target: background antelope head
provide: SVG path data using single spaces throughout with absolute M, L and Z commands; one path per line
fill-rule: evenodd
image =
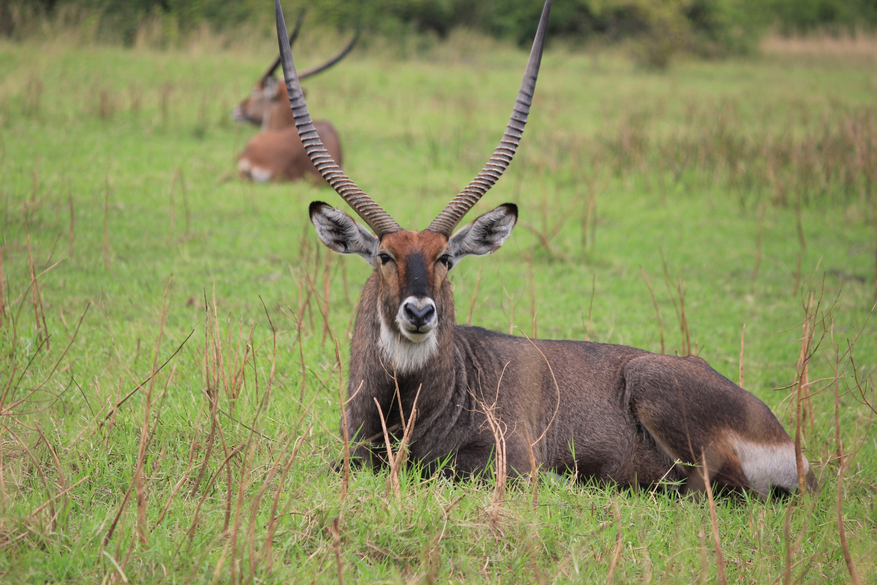
M 285 84 L 278 81 L 275 74 L 281 60 L 279 55 L 268 66 L 254 86 L 249 96 L 233 109 L 232 118 L 239 122 L 260 126 L 264 130 L 277 130 L 292 126 L 294 122 L 288 103 L 288 96 Z M 357 28 L 352 38 L 340 52 L 325 62 L 302 72 L 298 79 L 305 79 L 327 70 L 343 59 L 355 46 L 361 33 L 361 28 Z M 298 19 L 295 27 L 289 37 L 289 46 L 293 45 L 301 29 L 305 14 L 303 9 Z

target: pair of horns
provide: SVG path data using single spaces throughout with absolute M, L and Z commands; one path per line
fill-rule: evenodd
M 357 27 L 353 37 L 339 53 L 324 63 L 313 67 L 304 71 L 299 75 L 299 79 L 305 79 L 311 76 L 319 73 L 331 67 L 343 59 L 353 48 L 356 44 L 361 34 L 362 27 Z M 291 47 L 295 42 L 297 38 L 304 20 L 306 11 L 303 9 L 300 13 L 294 29 L 288 38 L 288 43 Z M 272 76 L 281 62 L 281 57 L 279 54 L 276 59 L 267 67 L 261 78 L 264 79 Z
M 279 0 L 275 0 L 276 24 L 282 64 L 291 107 L 298 132 L 309 158 L 322 176 L 379 237 L 402 229 L 395 220 L 354 183 L 338 166 L 325 149 L 311 119 L 300 84 L 300 78 L 295 69 L 283 15 Z M 509 165 L 520 142 L 532 102 L 541 61 L 550 10 L 551 0 L 546 0 L 523 79 L 512 114 L 499 144 L 485 166 L 463 191 L 459 193 L 426 229 L 449 236 L 465 215 L 496 182 Z

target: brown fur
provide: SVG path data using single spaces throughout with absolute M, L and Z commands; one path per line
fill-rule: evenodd
M 663 479 L 687 482 L 685 490 L 703 490 L 703 481 L 696 466 L 705 456 L 712 483 L 734 489 L 750 487 L 734 448 L 735 437 L 763 446 L 791 444 L 792 440 L 764 403 L 715 371 L 703 359 L 658 355 L 630 347 L 577 341 L 529 340 L 475 327 L 456 326 L 452 287 L 438 258 L 449 249 L 446 236 L 434 233 L 401 231 L 385 235 L 379 248 L 395 260 L 377 267 L 364 287 L 352 340 L 347 424 L 356 437 L 353 459 L 370 466 L 382 466 L 382 438 L 363 443 L 362 438 L 382 436 L 376 398 L 391 425 L 400 423 L 400 407 L 408 418 L 419 390 L 416 422 L 410 447 L 412 457 L 431 470 L 448 461 L 446 472 L 464 476 L 484 474 L 496 447 L 485 413 L 489 408 L 504 428 L 508 471 L 512 476 L 530 471 L 528 435 L 531 439 L 536 462 L 540 469 L 558 472 L 577 470 L 580 477 L 626 485 L 652 484 Z M 381 355 L 380 315 L 392 316 L 410 291 L 413 256 L 427 266 L 429 296 L 434 300 L 438 314 L 438 350 L 420 371 L 398 375 Z M 396 327 L 391 318 L 383 319 L 388 326 Z
M 264 96 L 264 80 L 260 80 L 254 87 L 250 95 L 235 108 L 233 116 L 240 121 L 249 123 L 259 126 L 264 130 L 280 130 L 294 126 L 295 122 L 289 103 L 288 93 L 285 84 L 274 81 L 276 88 L 272 96 Z
M 252 179 L 260 182 L 273 181 L 295 181 L 307 177 L 320 181 L 323 179 L 310 160 L 300 139 L 296 128 L 292 126 L 281 130 L 264 131 L 254 136 L 247 144 L 238 159 L 239 173 L 242 179 Z M 317 121 L 314 125 L 328 152 L 340 166 L 342 162 L 341 145 L 335 128 L 327 121 Z M 265 179 L 258 169 L 268 175 Z

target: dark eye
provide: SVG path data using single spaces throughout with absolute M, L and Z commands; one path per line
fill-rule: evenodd
M 382 265 L 386 265 L 387 263 L 392 261 L 392 259 L 388 254 L 384 253 L 379 253 L 378 256 L 379 260 L 381 261 Z
M 438 262 L 443 263 L 448 270 L 453 266 L 451 258 L 449 254 L 444 254 L 438 260 Z

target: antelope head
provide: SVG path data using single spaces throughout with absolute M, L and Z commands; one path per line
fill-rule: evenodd
M 322 243 L 340 254 L 358 254 L 376 270 L 369 282 L 378 298 L 368 300 L 377 306 L 380 320 L 381 338 L 386 357 L 396 361 L 398 370 L 414 369 L 428 359 L 445 336 L 440 334 L 443 328 L 452 329 L 454 322 L 453 298 L 447 273 L 467 255 L 483 255 L 496 251 L 509 236 L 517 220 L 517 207 L 513 204 L 504 204 L 486 213 L 455 233 L 455 229 L 465 215 L 498 180 L 510 163 L 518 146 L 528 117 L 540 65 L 551 2 L 546 0 L 522 84 L 510 119 L 499 145 L 483 169 L 423 231 L 407 231 L 351 180 L 328 155 L 314 127 L 294 65 L 279 0 L 275 0 L 278 37 L 287 91 L 296 126 L 305 149 L 318 171 L 372 231 L 355 222 L 351 217 L 323 202 L 315 202 L 310 205 L 310 218 Z M 405 360 L 393 355 L 394 349 L 408 356 L 416 356 Z
M 288 96 L 285 85 L 279 82 L 275 75 L 276 70 L 280 65 L 281 59 L 279 55 L 268 66 L 252 89 L 249 96 L 233 109 L 232 118 L 239 122 L 266 126 L 275 108 L 288 112 L 287 103 Z M 354 48 L 362 30 L 358 27 L 353 37 L 339 53 L 327 61 L 321 64 L 304 71 L 299 75 L 299 79 L 305 79 L 322 72 L 339 62 Z M 294 43 L 298 35 L 306 12 L 302 9 L 293 31 L 287 39 L 290 46 Z

